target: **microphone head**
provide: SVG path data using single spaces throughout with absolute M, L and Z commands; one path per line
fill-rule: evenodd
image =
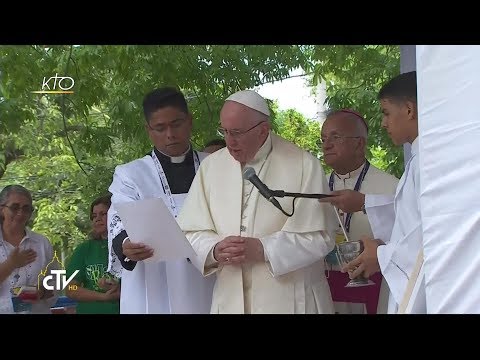
M 256 174 L 255 170 L 251 167 L 246 167 L 244 170 L 243 175 L 243 179 L 248 180 L 250 180 L 253 176 L 257 175 Z

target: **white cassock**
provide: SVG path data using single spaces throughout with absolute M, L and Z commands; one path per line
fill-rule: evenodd
M 205 277 L 216 273 L 216 281 L 212 303 L 211 313 L 333 313 L 333 305 L 328 284 L 325 277 L 324 258 L 334 247 L 333 233 L 335 226 L 335 214 L 330 204 L 320 204 L 316 199 L 297 199 L 293 216 L 288 217 L 266 200 L 250 182 L 242 179 L 242 165 L 232 157 L 227 149 L 222 149 L 205 158 L 195 178 L 178 220 L 201 261 L 196 265 Z M 309 153 L 271 133 L 252 161 L 245 165 L 254 168 L 258 176 L 270 189 L 302 193 L 329 193 L 324 171 L 319 161 Z M 212 256 L 214 244 L 231 235 L 259 238 L 263 245 L 266 261 L 262 262 L 220 266 Z M 292 213 L 292 198 L 277 198 L 286 213 Z
M 177 210 L 182 207 L 186 194 L 171 194 L 171 200 L 167 194 L 171 193 L 162 185 L 166 181 L 165 177 L 161 180 L 163 169 L 158 167 L 152 156 L 148 155 L 140 159 L 116 167 L 112 183 L 108 190 L 112 193 L 112 205 L 108 211 L 109 231 L 108 237 L 109 243 L 109 272 L 121 278 L 121 289 L 120 310 L 121 314 L 202 314 L 209 313 L 214 283 L 212 279 L 205 279 L 187 259 L 166 262 L 148 263 L 141 261 L 137 262 L 135 267 L 131 272 L 123 268 L 112 247 L 112 240 L 124 229 L 115 209 L 115 204 L 150 198 L 161 198 L 174 216 L 171 204 L 172 200 Z M 193 152 L 198 164 L 209 154 Z
M 381 271 L 388 284 L 390 291 L 388 313 L 396 313 L 405 293 L 408 281 L 416 262 L 418 253 L 422 248 L 422 227 L 419 200 L 420 183 L 418 160 L 418 138 L 413 141 L 411 148 L 411 156 L 407 164 L 405 171 L 400 180 L 394 198 L 380 195 L 367 195 L 365 199 L 365 206 L 369 221 L 375 238 L 380 239 L 387 244 L 378 247 L 377 254 Z
M 399 181 L 397 178 L 381 170 L 370 164 L 364 178 L 360 185 L 359 191 L 365 194 L 383 194 L 392 197 L 395 193 Z M 359 240 L 363 236 L 373 237 L 373 233 L 367 216 L 362 211 L 351 214 L 350 223 L 348 234 L 350 241 Z M 344 175 L 334 173 L 333 177 L 334 181 L 333 186 L 333 190 L 354 189 L 365 165 L 365 162 L 357 169 Z M 336 312 L 342 314 L 365 313 L 365 308 L 364 304 L 338 302 L 334 302 Z M 389 290 L 385 281 L 382 281 L 377 309 L 377 314 L 385 314 L 387 311 Z M 333 266 L 333 269 L 339 271 L 341 267 Z M 326 177 L 330 180 L 331 174 Z

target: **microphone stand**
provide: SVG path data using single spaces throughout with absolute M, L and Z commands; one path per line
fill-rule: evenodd
M 266 199 L 273 203 L 272 200 L 275 200 L 275 197 L 293 197 L 292 209 L 292 213 L 290 214 L 286 213 L 278 202 L 277 203 L 278 205 L 273 204 L 285 215 L 289 217 L 293 216 L 295 209 L 295 200 L 298 198 L 305 198 L 320 199 L 333 196 L 334 195 L 320 194 L 314 194 L 294 193 L 286 192 L 282 190 L 270 190 L 271 195 L 269 199 Z
M 309 198 L 320 199 L 333 196 L 334 195 L 320 194 L 314 194 L 294 193 L 286 192 L 282 190 L 272 190 L 272 193 L 273 197 L 284 197 L 305 198 Z

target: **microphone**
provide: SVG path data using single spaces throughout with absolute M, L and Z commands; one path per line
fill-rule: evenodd
M 268 188 L 257 176 L 255 170 L 251 167 L 246 167 L 243 173 L 243 178 L 250 181 L 259 191 L 261 195 L 274 205 L 276 207 L 283 212 L 282 208 L 278 201 L 275 199 L 273 191 Z

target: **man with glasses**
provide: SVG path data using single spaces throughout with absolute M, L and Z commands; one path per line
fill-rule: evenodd
M 394 194 L 398 183 L 398 179 L 370 164 L 365 155 L 368 129 L 365 119 L 356 111 L 349 109 L 343 109 L 330 113 L 323 124 L 319 144 L 322 148 L 325 163 L 333 169 L 332 173 L 327 176 L 331 192 L 348 189 L 373 194 Z M 389 290 L 379 273 L 374 280 L 376 285 L 357 288 L 344 288 L 349 281 L 349 274 L 340 272 L 340 267 L 334 250 L 327 256 L 328 278 L 335 307 L 335 312 L 343 314 L 360 313 L 387 313 Z M 340 220 L 342 221 L 349 240 L 358 240 L 363 236 L 373 237 L 368 217 L 362 212 L 348 213 L 338 210 Z M 336 243 L 345 242 L 345 236 L 339 223 L 336 234 Z
M 276 208 L 263 197 L 250 181 L 241 178 L 246 167 L 253 168 L 261 181 L 272 189 L 301 193 L 328 193 L 328 186 L 323 169 L 317 158 L 293 144 L 270 132 L 270 113 L 266 101 L 254 91 L 247 90 L 238 92 L 228 97 L 220 113 L 220 123 L 219 133 L 225 137 L 227 148 L 216 152 L 205 159 L 193 182 L 179 218 L 179 223 L 196 252 L 200 261 L 196 265 L 205 277 L 216 273 L 216 282 L 211 309 L 211 313 L 333 313 L 333 304 L 324 272 L 324 257 L 333 249 L 334 213 L 331 206 L 311 199 L 298 199 L 292 204 L 292 198 L 277 198 L 284 212 Z
M 109 272 L 122 278 L 120 306 L 120 313 L 152 314 L 157 313 L 208 313 L 210 307 L 214 281 L 202 277 L 188 259 L 154 263 L 146 263 L 142 261 L 153 256 L 153 250 L 147 246 L 129 238 L 115 209 L 115 204 L 150 198 L 161 198 L 173 216 L 176 217 L 201 162 L 207 154 L 194 151 L 191 146 L 190 141 L 192 126 L 192 117 L 188 110 L 187 104 L 183 94 L 175 88 L 165 87 L 153 91 L 146 95 L 143 102 L 143 108 L 146 121 L 145 128 L 153 145 L 152 151 L 142 158 L 116 167 L 112 183 L 108 190 L 112 193 L 112 205 L 108 212 Z

